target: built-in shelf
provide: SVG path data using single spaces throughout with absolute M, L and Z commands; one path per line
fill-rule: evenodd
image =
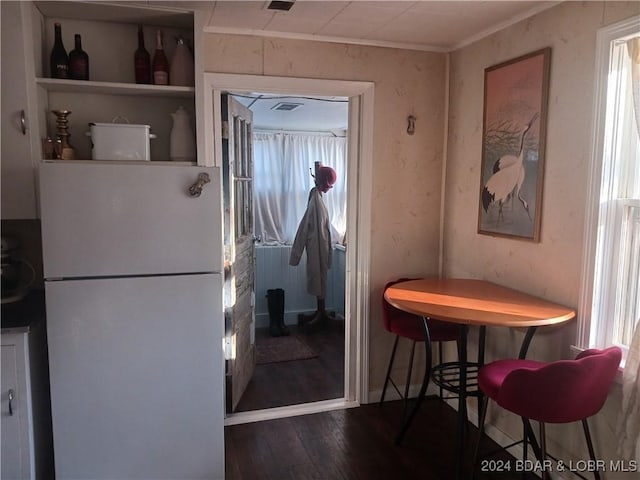
M 169 160 L 163 161 L 143 161 L 107 160 L 92 160 L 88 159 L 66 160 L 59 160 L 43 159 L 42 162 L 53 163 L 67 163 L 84 164 L 88 163 L 95 164 L 121 165 L 126 164 L 151 165 L 178 166 L 192 166 L 197 164 L 196 162 L 174 161 Z
M 106 82 L 70 80 L 66 79 L 36 78 L 36 84 L 51 92 L 63 92 L 83 94 L 133 95 L 139 96 L 160 97 L 193 98 L 195 94 L 195 88 L 193 87 L 139 84 Z
M 134 25 L 141 24 L 159 26 L 170 26 L 193 30 L 193 13 L 188 7 L 188 2 L 184 2 L 187 8 L 181 8 L 180 2 L 168 2 L 158 1 L 154 2 L 144 1 L 135 2 L 130 0 L 118 2 L 98 2 L 94 0 L 86 1 L 58 1 L 47 0 L 34 2 L 39 11 L 46 17 L 107 22 L 129 23 Z

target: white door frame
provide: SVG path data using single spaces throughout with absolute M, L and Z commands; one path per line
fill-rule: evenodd
M 373 141 L 374 84 L 369 82 L 232 74 L 204 73 L 202 100 L 203 128 L 199 128 L 199 164 L 222 167 L 221 110 L 221 92 L 253 92 L 310 96 L 334 96 L 349 97 L 348 159 L 348 190 L 347 208 L 348 216 L 346 236 L 348 240 L 346 274 L 345 314 L 347 319 L 345 333 L 345 394 L 342 399 L 323 401 L 256 411 L 236 413 L 225 417 L 225 425 L 230 425 L 352 407 L 368 402 L 369 346 L 369 276 L 371 221 L 371 192 Z

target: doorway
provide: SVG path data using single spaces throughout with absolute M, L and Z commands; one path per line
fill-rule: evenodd
M 245 106 L 251 113 L 253 165 L 253 211 L 255 308 L 253 337 L 255 341 L 255 368 L 241 370 L 253 373 L 237 404 L 227 410 L 229 414 L 344 398 L 344 388 L 346 252 L 347 156 L 348 98 L 272 94 L 259 92 L 229 92 L 229 97 Z M 313 249 L 302 254 L 297 265 L 289 265 L 293 251 L 296 256 L 304 235 L 298 232 L 300 225 L 309 225 L 306 220 L 308 200 L 315 183 L 315 164 L 332 168 L 336 173 L 335 182 L 328 191 L 320 195 L 321 205 L 327 214 L 331 232 L 330 267 L 326 275 L 326 289 L 320 300 L 307 291 L 307 277 L 311 271 L 306 259 L 320 253 Z
M 345 261 L 345 330 L 344 393 L 343 398 L 227 415 L 225 425 L 310 413 L 354 406 L 367 401 L 368 383 L 368 350 L 367 346 L 369 297 L 368 286 L 370 222 L 370 201 L 373 107 L 373 84 L 369 82 L 358 82 L 226 74 L 205 74 L 202 104 L 213 106 L 203 111 L 205 125 L 214 125 L 213 129 L 203 131 L 204 144 L 202 164 L 222 165 L 222 145 L 221 94 L 228 92 L 262 92 L 269 94 L 312 96 L 336 96 L 349 98 L 349 123 L 348 156 L 349 167 L 347 210 L 347 228 L 346 235 L 349 240 L 349 248 Z

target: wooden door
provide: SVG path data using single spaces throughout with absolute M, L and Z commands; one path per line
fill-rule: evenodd
M 226 385 L 227 412 L 231 413 L 235 410 L 253 374 L 255 366 L 255 337 L 254 333 L 255 319 L 253 210 L 253 183 L 252 112 L 230 96 L 222 95 L 223 143 L 223 185 L 225 213 L 225 321 L 228 350 Z

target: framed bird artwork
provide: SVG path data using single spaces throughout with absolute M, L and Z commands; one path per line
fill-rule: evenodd
M 540 233 L 545 150 L 546 122 L 551 48 L 545 48 L 517 58 L 486 68 L 484 79 L 484 101 L 481 174 L 478 223 L 478 233 L 496 236 L 511 237 L 538 242 Z

